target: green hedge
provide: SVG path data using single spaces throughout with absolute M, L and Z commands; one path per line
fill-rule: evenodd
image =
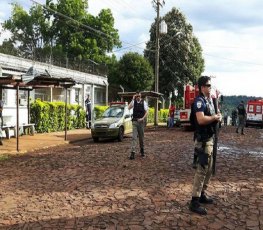
M 38 133 L 52 132 L 59 131 L 63 131 L 65 128 L 65 102 L 48 102 L 37 100 L 30 104 L 30 121 L 35 124 L 35 128 Z M 77 105 L 73 105 L 67 104 L 67 129 L 70 130 L 70 129 L 83 128 L 85 127 L 85 111 L 82 106 Z
M 62 131 L 65 129 L 65 102 L 48 102 L 37 100 L 30 104 L 30 119 L 31 123 L 35 123 L 35 130 L 39 133 Z M 80 128 L 86 128 L 85 118 L 86 120 L 86 112 L 82 106 L 76 105 L 67 104 L 67 128 L 68 130 Z M 109 107 L 107 106 L 94 106 L 94 115 L 95 119 L 100 118 L 105 110 Z M 158 122 L 166 122 L 168 115 L 168 109 L 161 109 L 158 113 Z M 149 112 L 147 118 L 148 123 L 154 123 L 154 108 L 149 108 Z

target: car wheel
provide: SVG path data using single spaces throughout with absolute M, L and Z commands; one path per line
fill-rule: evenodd
M 125 128 L 121 127 L 119 129 L 118 137 L 118 141 L 121 142 L 123 140 L 124 136 L 124 129 Z
M 99 138 L 97 137 L 93 137 L 93 140 L 95 143 L 99 141 Z

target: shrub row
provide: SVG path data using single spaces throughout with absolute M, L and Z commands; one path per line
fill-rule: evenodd
M 30 119 L 31 123 L 35 123 L 35 130 L 39 133 L 62 131 L 65 130 L 65 102 L 49 102 L 37 100 L 30 104 Z M 86 113 L 83 107 L 79 105 L 75 105 L 67 104 L 67 128 L 68 130 L 80 128 L 85 128 L 85 121 Z M 101 117 L 103 113 L 109 106 L 94 106 L 94 117 L 97 118 Z M 166 122 L 168 114 L 168 109 L 161 109 L 158 113 L 159 122 Z M 147 122 L 150 123 L 154 122 L 154 109 L 149 107 L 149 114 L 148 112 Z
M 37 100 L 30 104 L 30 121 L 35 124 L 35 128 L 38 133 L 61 131 L 65 129 L 65 102 L 49 102 Z M 76 105 L 67 104 L 67 129 L 70 130 L 70 129 L 83 128 L 85 127 L 85 111 L 82 106 Z

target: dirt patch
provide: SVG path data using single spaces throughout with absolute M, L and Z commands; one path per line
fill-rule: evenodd
M 193 148 L 192 133 L 176 128 L 169 130 L 164 127 L 152 128 L 147 128 L 145 134 L 145 146 L 146 158 L 142 159 L 137 153 L 134 162 L 128 159 L 130 153 L 131 135 L 127 136 L 123 142 L 108 140 L 95 143 L 90 139 L 68 145 L 64 145 L 35 151 L 0 162 L 0 227 L 6 229 L 152 229 L 262 229 L 263 197 L 263 179 L 262 168 L 263 152 L 262 129 L 246 129 L 244 137 L 235 133 L 235 128 L 231 127 L 222 127 L 219 138 L 216 176 L 212 178 L 209 194 L 215 199 L 215 204 L 208 206 L 208 216 L 201 217 L 188 211 L 188 203 L 191 197 L 192 182 L 194 171 L 191 166 L 193 154 Z

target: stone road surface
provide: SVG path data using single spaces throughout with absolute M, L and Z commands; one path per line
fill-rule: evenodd
M 146 230 L 173 229 L 184 230 L 193 229 L 214 230 L 218 229 L 233 230 L 258 230 L 263 229 L 263 131 L 259 129 L 246 129 L 246 136 L 235 134 L 234 127 L 222 127 L 220 135 L 217 170 L 216 176 L 212 178 L 208 193 L 214 198 L 215 204 L 207 206 L 208 216 L 200 216 L 189 211 L 188 206 L 191 195 L 192 183 L 194 170 L 191 168 L 193 148 L 192 133 L 183 131 L 178 128 L 170 130 L 160 127 L 155 129 L 148 126 L 145 135 L 147 158 L 141 159 L 137 153 L 135 161 L 128 160 L 130 150 L 131 136 L 126 137 L 123 142 L 105 140 L 95 144 L 90 138 L 80 142 L 43 149 L 13 156 L 0 162 L 0 229 L 117 229 Z

